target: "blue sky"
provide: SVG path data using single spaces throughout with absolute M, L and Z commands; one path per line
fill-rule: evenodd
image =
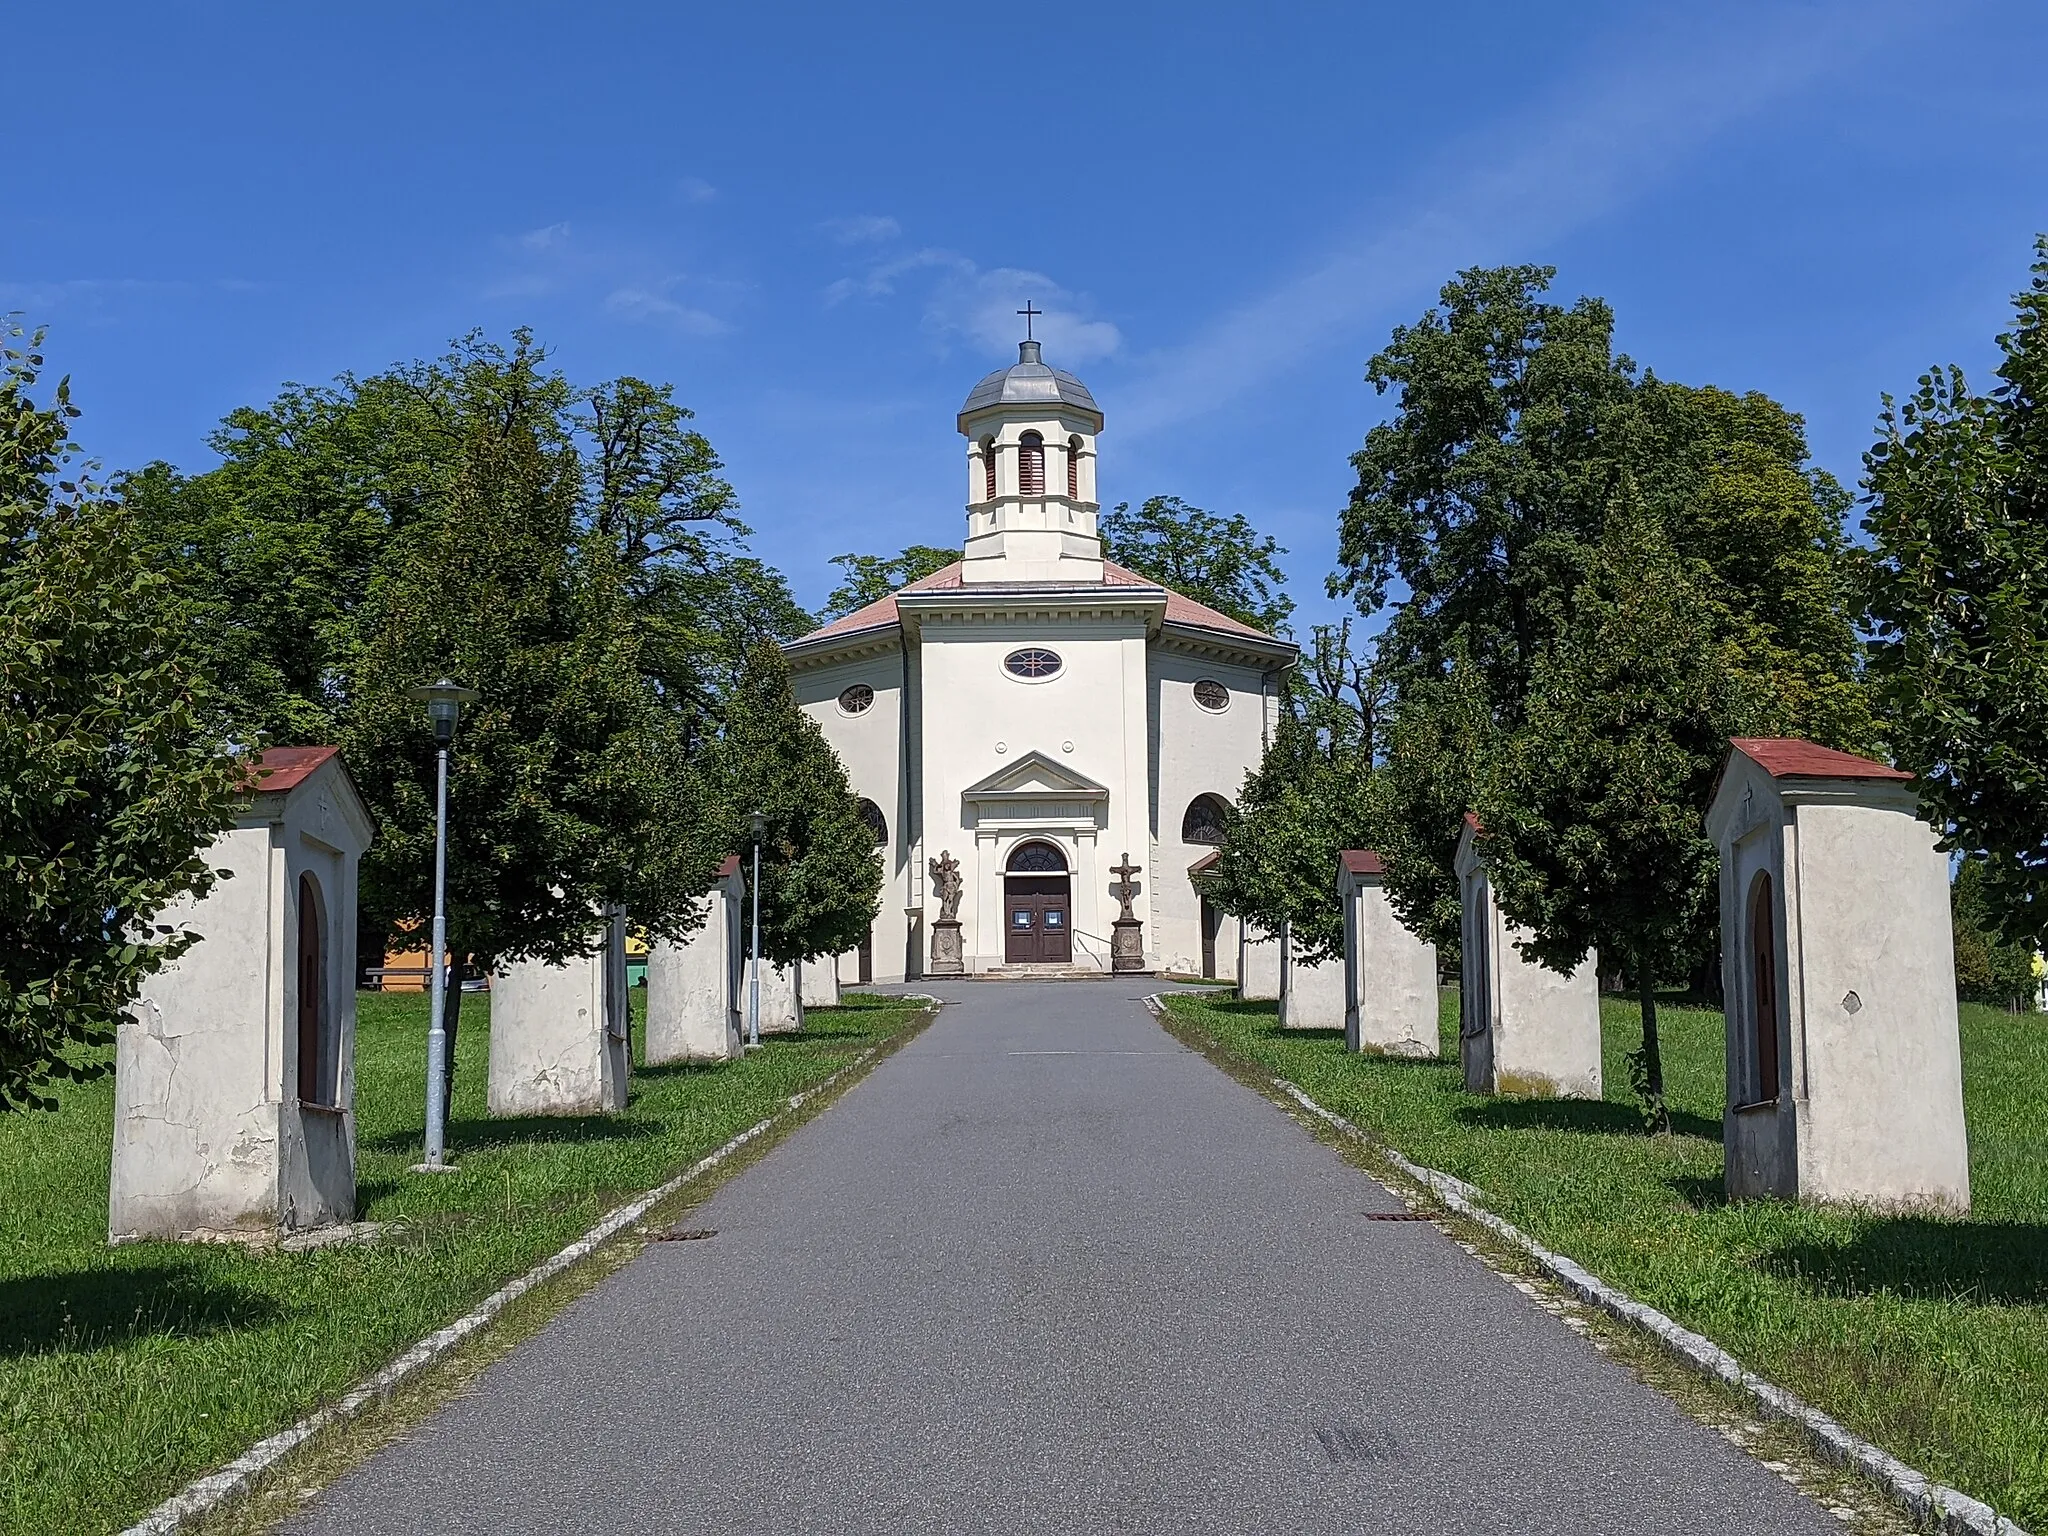
M 1035 300 L 1049 360 L 1081 373 L 1106 411 L 1100 482 L 1105 502 L 1162 493 L 1245 514 L 1281 539 L 1303 619 L 1336 611 L 1321 594 L 1358 439 L 1388 407 L 1361 382 L 1364 360 L 1460 266 L 1516 261 L 1554 263 L 1560 296 L 1600 293 L 1617 306 L 1622 347 L 1669 378 L 1765 390 L 1806 415 L 1820 461 L 1853 481 L 1884 389 L 1902 393 L 1929 363 L 1984 370 L 2048 210 L 2048 7 L 2035 0 L 1677 5 L 1490 3 L 1216 6 L 378 5 L 141 4 L 19 7 L 8 21 L 13 150 L 0 221 L 0 305 L 51 326 L 53 363 L 73 373 L 87 447 L 108 466 L 208 463 L 203 437 L 225 411 L 301 382 L 435 352 L 456 333 L 531 325 L 577 379 L 632 373 L 674 383 L 726 460 L 760 548 L 814 606 L 831 584 L 830 554 L 960 540 L 965 479 L 952 414 L 977 376 L 1014 357 L 1017 306 Z

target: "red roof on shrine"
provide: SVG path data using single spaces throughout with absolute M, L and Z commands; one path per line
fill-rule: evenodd
M 894 626 L 901 621 L 896 599 L 899 595 L 963 589 L 962 562 L 956 562 L 803 636 L 800 644 Z M 1165 621 L 1262 639 L 1274 638 L 1257 629 L 1109 561 L 1104 561 L 1105 587 L 1154 587 L 1167 593 Z
M 331 745 L 271 748 L 259 756 L 250 768 L 253 789 L 262 793 L 287 792 L 301 784 L 330 759 L 339 755 L 339 748 Z
M 1346 872 L 1356 875 L 1380 875 L 1385 873 L 1384 863 L 1376 851 L 1369 850 L 1345 850 L 1340 853 L 1341 868 Z
M 1731 747 L 1749 757 L 1774 778 L 1865 779 L 1905 781 L 1913 775 L 1867 758 L 1831 749 L 1806 740 L 1790 738 L 1732 738 Z
M 739 855 L 735 854 L 726 857 L 718 869 L 718 878 L 725 879 L 739 873 L 741 866 L 741 861 Z

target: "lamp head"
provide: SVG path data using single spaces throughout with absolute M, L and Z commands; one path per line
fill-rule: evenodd
M 444 677 L 432 683 L 416 686 L 408 690 L 409 696 L 426 703 L 437 744 L 443 747 L 451 744 L 463 705 L 475 702 L 481 696 L 478 692 Z
M 767 819 L 762 812 L 756 811 L 751 814 L 751 828 L 753 841 L 758 844 L 764 840 L 767 826 Z

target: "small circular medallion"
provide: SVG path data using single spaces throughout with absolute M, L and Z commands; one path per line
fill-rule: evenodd
M 1202 679 L 1193 684 L 1193 695 L 1198 705 L 1208 711 L 1219 713 L 1227 709 L 1230 702 L 1230 694 L 1227 687 L 1215 679 Z
M 838 704 L 841 711 L 849 715 L 856 715 L 867 711 L 874 703 L 875 695 L 872 687 L 865 684 L 855 684 L 844 689 L 838 697 Z

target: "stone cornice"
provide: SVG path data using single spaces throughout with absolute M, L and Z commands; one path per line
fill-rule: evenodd
M 1290 667 L 1299 659 L 1299 647 L 1292 642 L 1270 637 L 1256 637 L 1179 622 L 1161 623 L 1157 638 L 1162 650 L 1202 658 L 1247 663 L 1266 669 Z
M 1061 619 L 1134 622 L 1143 625 L 1148 633 L 1156 633 L 1166 608 L 1166 593 L 1161 589 L 1104 585 L 1098 588 L 1009 586 L 989 584 L 898 595 L 897 604 L 905 626 L 915 636 L 926 621 L 970 624 Z
M 785 643 L 783 649 L 793 671 L 813 670 L 824 666 L 896 654 L 902 647 L 902 626 L 897 621 L 889 621 L 872 628 Z

